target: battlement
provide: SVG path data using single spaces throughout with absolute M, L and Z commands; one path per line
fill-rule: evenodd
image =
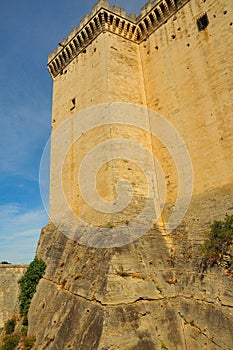
M 141 13 L 138 17 L 134 14 L 128 15 L 125 10 L 117 6 L 110 7 L 107 0 L 99 0 L 94 6 L 91 13 L 86 15 L 81 21 L 79 27 L 75 27 L 69 34 L 68 38 L 59 43 L 58 49 L 52 52 L 48 59 L 48 69 L 53 79 L 78 55 L 85 50 L 88 45 L 95 40 L 98 35 L 107 31 L 121 36 L 127 40 L 129 40 L 139 44 L 147 37 L 164 23 L 171 16 L 190 0 L 160 0 L 148 1 L 142 9 Z

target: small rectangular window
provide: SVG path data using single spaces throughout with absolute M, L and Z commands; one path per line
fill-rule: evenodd
M 197 26 L 199 31 L 202 31 L 203 30 L 208 26 L 209 22 L 208 16 L 206 12 L 205 14 L 198 18 L 197 21 Z

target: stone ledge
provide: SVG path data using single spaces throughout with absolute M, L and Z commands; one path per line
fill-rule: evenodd
M 6 269 L 11 268 L 9 269 L 22 268 L 27 268 L 30 266 L 27 264 L 0 264 L 0 269 Z

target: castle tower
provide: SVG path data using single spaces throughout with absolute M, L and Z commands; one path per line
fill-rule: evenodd
M 221 270 L 213 269 L 205 275 L 200 273 L 200 255 L 199 246 L 213 221 L 232 213 L 233 176 L 232 167 L 233 142 L 232 131 L 233 69 L 231 59 L 233 2 L 226 0 L 171 0 L 149 1 L 143 8 L 139 16 L 128 15 L 118 6 L 111 7 L 103 0 L 97 3 L 92 10 L 49 57 L 48 67 L 53 80 L 50 211 L 52 222 L 57 224 L 58 229 L 51 223 L 42 232 L 36 254 L 47 263 L 46 275 L 40 282 L 29 313 L 29 333 L 37 335 L 35 347 L 42 349 L 64 349 L 85 350 L 90 349 L 151 350 L 158 349 L 191 350 L 232 349 L 232 279 Z M 155 220 L 147 230 L 147 223 L 154 215 Z M 82 226 L 75 226 L 81 220 Z
M 110 8 L 106 1 L 99 1 L 93 9 L 91 14 L 86 16 L 81 22 L 80 27 L 73 30 L 67 40 L 62 41 L 59 45 L 59 49 L 50 55 L 48 67 L 54 80 L 52 119 L 53 123 L 51 162 L 51 180 L 50 209 L 51 217 L 70 236 L 70 217 L 67 210 L 68 205 L 76 219 L 94 227 L 107 230 L 114 227 L 121 227 L 125 226 L 128 233 L 130 222 L 143 210 L 146 201 L 150 201 L 150 213 L 145 214 L 140 222 L 144 226 L 145 216 L 155 217 L 154 206 L 160 207 L 159 201 L 155 202 L 155 166 L 152 158 L 148 157 L 147 166 L 151 174 L 152 189 L 149 195 L 141 164 L 135 164 L 126 150 L 128 141 L 139 143 L 144 150 L 143 159 L 137 159 L 136 163 L 145 162 L 144 156 L 146 148 L 148 153 L 153 154 L 153 148 L 150 130 L 150 120 L 146 110 L 142 110 L 146 130 L 140 129 L 138 125 L 133 125 L 136 119 L 133 115 L 129 116 L 130 112 L 128 104 L 145 107 L 147 106 L 144 77 L 139 43 L 141 39 L 135 15 L 129 16 L 119 7 Z M 77 183 L 80 177 L 80 167 L 87 154 L 101 143 L 104 150 L 98 152 L 104 154 L 103 164 L 95 164 L 99 170 L 94 181 L 99 197 L 103 201 L 102 210 L 85 201 L 81 186 Z M 125 182 L 121 185 L 123 190 L 119 190 L 119 182 L 123 179 L 133 184 L 134 195 L 130 206 L 124 197 Z M 84 175 L 84 192 L 89 190 L 90 196 L 95 192 L 95 188 L 91 187 L 93 159 Z M 131 154 L 133 158 L 138 153 L 138 149 L 132 146 Z M 122 204 L 117 200 L 118 192 L 122 192 Z M 80 225 L 74 229 L 78 236 L 82 229 Z M 68 229 L 64 228 L 64 221 L 68 221 Z M 100 235 L 94 242 L 100 244 Z M 127 208 L 125 213 L 123 207 L 124 201 Z M 69 145 L 64 154 L 65 144 Z M 83 240 L 82 243 L 93 244 Z M 116 143 L 121 137 L 121 143 Z M 116 209 L 117 203 L 120 209 Z M 61 158 L 64 163 L 60 164 Z M 124 149 L 126 154 L 122 155 Z M 140 224 L 138 219 L 136 225 Z
M 92 13 L 86 16 L 79 24 L 49 57 L 48 67 L 54 82 L 53 92 L 51 174 L 50 213 L 52 218 L 60 222 L 69 216 L 68 210 L 83 222 L 102 228 L 121 226 L 139 214 L 149 196 L 154 213 L 147 214 L 166 224 L 174 211 L 182 211 L 182 206 L 190 207 L 192 218 L 194 209 L 197 220 L 204 221 L 198 216 L 208 217 L 208 222 L 228 212 L 232 204 L 227 202 L 232 183 L 232 172 L 228 164 L 232 149 L 232 136 L 224 129 L 232 123 L 231 112 L 232 93 L 230 76 L 232 73 L 231 62 L 227 60 L 226 43 L 232 29 L 229 17 L 229 5 L 222 1 L 217 5 L 198 4 L 188 1 L 163 0 L 159 2 L 148 2 L 144 7 L 140 16 L 128 16 L 123 9 L 116 7 L 111 8 L 106 1 L 99 1 L 93 8 Z M 143 173 L 127 159 L 111 159 L 113 153 L 118 151 L 114 141 L 105 146 L 106 161 L 95 176 L 96 194 L 105 202 L 100 208 L 87 201 L 78 183 L 80 167 L 88 152 L 102 142 L 117 139 L 134 140 L 148 150 L 161 166 L 165 177 L 166 197 L 160 183 L 157 166 L 152 158 L 148 160 L 148 167 L 155 176 L 151 175 L 152 189 L 149 195 Z M 178 150 L 176 156 L 171 152 L 177 145 L 167 145 L 167 140 L 161 139 L 151 130 L 162 128 L 145 109 L 138 118 L 145 119 L 145 129 L 140 125 L 132 125 L 132 117 L 128 114 L 141 114 L 139 110 L 128 111 L 126 105 L 124 111 L 123 103 L 147 108 L 168 121 L 180 135 L 186 148 Z M 106 207 L 116 205 L 118 193 L 115 186 L 122 179 L 134 184 L 134 202 L 126 212 L 114 210 L 106 212 Z M 87 187 L 84 191 L 94 192 L 91 183 L 92 173 L 83 175 Z M 190 163 L 185 160 L 177 165 L 177 159 L 182 159 L 185 151 L 189 152 L 193 169 L 193 178 Z M 94 127 L 88 124 L 93 117 L 105 120 L 102 126 Z M 226 33 L 224 41 L 220 40 L 217 50 L 215 46 L 219 31 Z M 180 189 L 185 186 L 181 200 L 186 203 L 175 206 Z M 123 118 L 114 117 L 116 106 L 109 107 L 112 103 L 121 103 L 118 109 Z M 213 208 L 213 201 L 208 199 L 210 191 L 220 205 Z M 193 219 L 186 215 L 186 224 L 193 224 Z M 199 211 L 200 197 L 206 210 Z M 217 22 L 215 12 L 221 13 L 221 22 Z M 190 23 L 189 29 L 184 25 L 183 18 Z M 194 185 L 191 206 L 188 201 Z M 78 118 L 86 125 L 81 127 Z M 218 24 L 224 24 L 220 31 Z M 105 104 L 105 111 L 100 108 Z

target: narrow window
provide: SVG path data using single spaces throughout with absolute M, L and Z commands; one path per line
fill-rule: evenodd
M 209 22 L 208 16 L 206 12 L 205 14 L 198 18 L 197 21 L 197 26 L 199 31 L 202 31 L 203 30 L 208 26 Z
M 74 97 L 71 101 L 71 106 L 70 110 L 71 112 L 74 108 L 75 110 L 76 104 L 76 100 Z

